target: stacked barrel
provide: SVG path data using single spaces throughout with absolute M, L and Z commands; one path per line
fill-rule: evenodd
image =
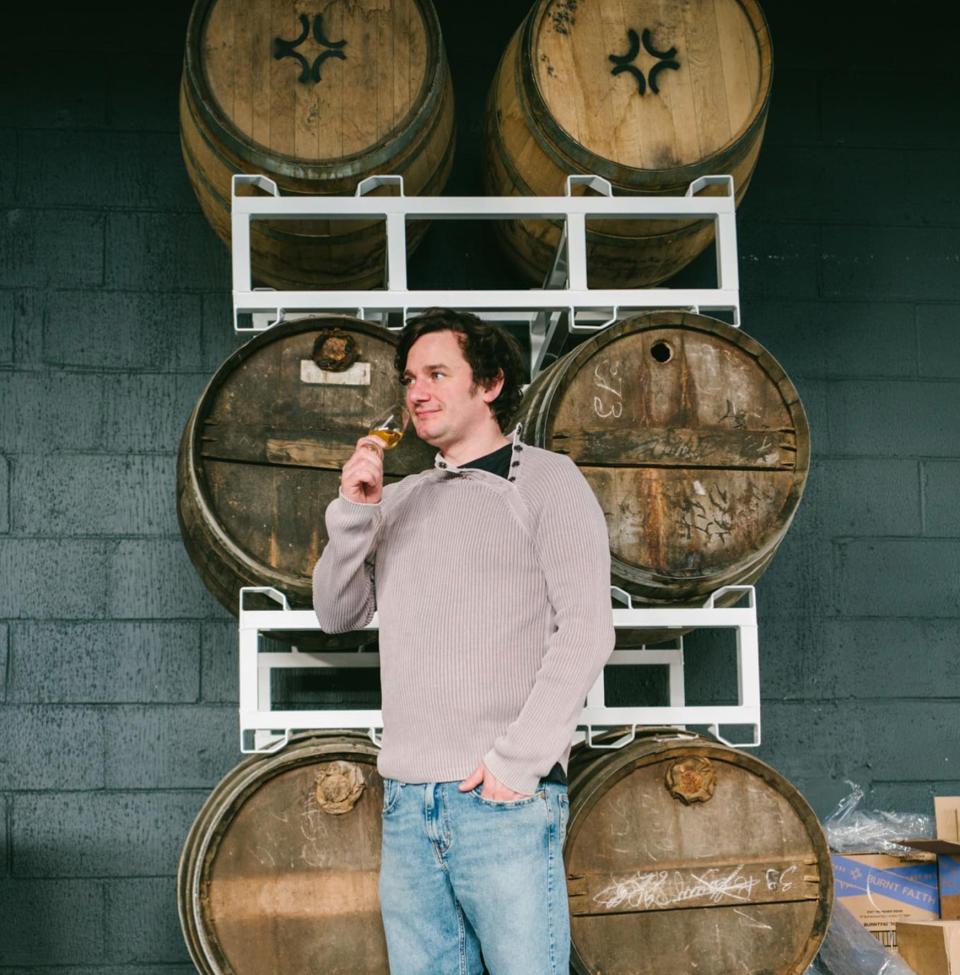
M 205 584 L 223 605 L 236 614 L 240 586 L 272 586 L 286 593 L 294 605 L 309 605 L 312 569 L 325 544 L 324 510 L 338 494 L 340 470 L 372 418 L 384 412 L 397 399 L 398 387 L 394 364 L 397 335 L 375 324 L 344 316 L 322 316 L 281 324 L 262 333 L 235 351 L 217 370 L 200 397 L 186 425 L 178 457 L 178 511 L 184 544 Z M 389 482 L 428 467 L 434 453 L 421 441 L 410 435 L 385 456 L 385 478 Z M 346 646 L 360 637 L 338 638 Z
M 607 520 L 614 582 L 634 594 L 638 604 L 702 603 L 708 594 L 725 585 L 753 583 L 768 565 L 799 504 L 809 465 L 809 437 L 806 417 L 794 386 L 771 355 L 741 330 L 697 314 L 666 311 L 638 315 L 599 332 L 542 372 L 526 392 L 521 415 L 529 442 L 569 455 L 578 464 L 596 494 Z
M 594 334 L 533 378 L 518 417 L 525 441 L 571 456 L 590 483 L 607 518 L 614 582 L 648 606 L 699 605 L 722 585 L 754 582 L 771 562 L 800 501 L 811 457 L 807 422 L 797 391 L 774 358 L 744 331 L 693 312 L 661 310 L 633 316 Z M 797 791 L 770 767 L 707 737 L 652 728 L 619 750 L 575 749 L 570 765 L 570 816 L 566 853 L 575 970 L 583 975 L 666 975 L 694 970 L 792 975 L 804 971 L 824 935 L 833 895 L 829 856 L 814 815 Z M 616 195 L 681 194 L 698 175 L 732 173 L 739 202 L 754 170 L 767 114 L 773 62 L 766 23 L 755 0 L 637 0 L 632 4 L 538 0 L 505 50 L 490 89 L 485 125 L 484 181 L 489 194 L 562 195 L 568 174 L 593 173 L 609 179 Z M 286 194 L 351 194 L 368 174 L 401 173 L 408 193 L 440 193 L 451 169 L 454 131 L 452 86 L 437 19 L 429 0 L 337 0 L 313 10 L 294 0 L 197 0 L 189 23 L 180 102 L 183 157 L 203 212 L 218 235 L 229 244 L 230 180 L 235 173 L 266 174 Z M 235 351 L 215 372 L 186 423 L 178 460 L 178 511 L 185 546 L 205 586 L 235 614 L 241 585 L 274 586 L 298 606 L 309 605 L 311 570 L 326 542 L 323 514 L 358 435 L 397 398 L 394 333 L 346 315 L 326 315 L 277 324 Z M 388 971 L 376 892 L 382 795 L 374 745 L 357 733 L 302 735 L 276 754 L 248 758 L 227 775 L 205 803 L 184 845 L 178 878 L 181 919 L 192 960 L 204 975 Z M 369 288 L 381 283 L 384 259 L 383 225 L 359 222 L 287 221 L 254 225 L 251 266 L 258 282 L 280 288 Z M 694 259 L 713 239 L 709 222 L 588 222 L 587 247 L 590 286 L 639 287 L 662 282 Z M 560 238 L 559 224 L 533 219 L 499 224 L 495 236 L 507 257 L 532 283 L 544 280 Z M 429 467 L 434 451 L 410 434 L 386 456 L 388 482 Z M 361 633 L 315 637 L 327 649 L 354 648 L 376 637 Z M 419 222 L 407 237 L 412 251 L 427 225 Z
M 292 0 L 248 2 L 243 0 L 197 0 L 189 21 L 180 99 L 181 144 L 187 171 L 204 214 L 219 237 L 230 243 L 231 177 L 240 172 L 269 176 L 285 195 L 352 195 L 361 179 L 374 174 L 403 174 L 407 194 L 437 194 L 443 189 L 453 164 L 454 132 L 452 85 L 435 10 L 429 0 L 393 0 L 387 3 L 329 3 L 318 13 Z M 369 288 L 382 284 L 386 238 L 381 224 L 360 221 L 257 221 L 250 234 L 253 274 L 262 284 L 280 288 Z M 411 228 L 407 244 L 412 251 L 426 231 L 426 223 Z
M 489 95 L 486 124 L 485 181 L 488 192 L 497 195 L 563 195 L 568 174 L 593 174 L 609 179 L 616 195 L 683 195 L 692 181 L 706 174 L 732 174 L 738 202 L 747 190 L 756 162 L 766 121 L 772 77 L 772 55 L 766 22 L 756 0 L 687 0 L 683 2 L 579 3 L 574 0 L 538 0 L 503 54 Z M 646 287 L 669 278 L 696 257 L 713 239 L 710 222 L 667 223 L 643 220 L 587 226 L 588 281 L 591 287 Z M 560 236 L 560 225 L 542 220 L 526 220 L 500 225 L 500 240 L 506 254 L 522 272 L 539 285 L 550 267 Z

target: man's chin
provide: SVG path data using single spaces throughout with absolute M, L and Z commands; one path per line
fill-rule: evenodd
M 438 433 L 429 431 L 429 427 L 422 429 L 417 429 L 415 425 L 415 431 L 419 439 L 420 439 L 429 445 L 439 449 L 441 447 L 442 435 Z

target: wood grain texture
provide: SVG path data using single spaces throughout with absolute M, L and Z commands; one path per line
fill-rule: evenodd
M 765 972 L 774 975 L 802 975 L 826 933 L 832 902 L 832 876 L 828 846 L 814 814 L 796 789 L 771 768 L 751 756 L 704 738 L 679 737 L 674 729 L 648 729 L 635 742 L 616 752 L 595 752 L 578 745 L 571 758 L 570 813 L 565 856 L 571 912 L 572 965 L 580 975 L 664 975 L 683 972 Z M 668 785 L 672 770 L 693 760 L 714 780 L 712 796 L 688 803 L 673 796 Z
M 540 0 L 513 37 L 502 58 L 490 92 L 486 119 L 484 175 L 487 192 L 498 195 L 563 195 L 568 173 L 593 173 L 609 179 L 617 194 L 682 194 L 693 179 L 706 174 L 729 173 L 734 177 L 737 202 L 743 197 L 754 169 L 765 125 L 772 75 L 772 55 L 766 21 L 754 0 L 706 0 L 572 5 L 568 0 Z M 649 286 L 675 274 L 712 241 L 712 226 L 702 221 L 607 221 L 588 224 L 587 245 L 590 287 Z M 542 281 L 559 241 L 559 224 L 527 220 L 498 223 L 498 237 L 509 258 L 534 281 Z M 645 94 L 639 94 L 637 78 L 625 72 L 613 76 L 611 56 L 625 59 L 631 51 L 631 31 L 638 51 L 628 65 L 640 73 Z M 675 70 L 652 70 L 664 61 L 639 43 L 645 31 L 648 45 L 662 54 L 674 51 Z
M 352 194 L 360 180 L 372 174 L 403 174 L 406 194 L 437 194 L 442 190 L 452 166 L 454 125 L 452 86 L 435 12 L 429 0 L 347 2 L 336 0 L 316 9 L 296 0 L 197 0 L 189 22 L 180 98 L 181 147 L 187 171 L 205 216 L 224 243 L 230 244 L 230 180 L 235 173 L 261 173 L 274 180 L 283 194 Z M 254 221 L 251 237 L 252 268 L 257 281 L 279 288 L 376 287 L 384 280 L 385 234 L 380 221 Z M 309 36 L 296 48 L 310 77 L 300 81 L 301 63 L 291 57 L 275 58 L 275 39 L 296 40 L 306 22 Z M 416 222 L 408 235 L 408 251 L 418 245 L 429 225 Z M 318 82 L 311 77 L 318 58 L 333 52 L 345 55 L 320 62 Z M 317 28 L 330 44 L 330 48 L 315 38 Z
M 361 4 L 333 0 L 319 4 L 290 0 L 218 0 L 210 5 L 201 32 L 204 70 L 211 94 L 224 117 L 250 142 L 276 153 L 310 162 L 345 157 L 372 149 L 391 138 L 417 106 L 424 93 L 429 63 L 430 28 L 424 18 L 424 8 L 411 0 L 367 0 Z M 301 32 L 301 17 L 307 17 L 311 29 L 316 15 L 321 16 L 324 36 L 332 44 L 345 43 L 339 48 L 326 47 L 311 33 L 295 50 L 313 67 L 314 59 L 335 51 L 344 57 L 331 57 L 319 66 L 320 82 L 299 82 L 300 64 L 292 57 L 275 58 L 274 38 L 293 39 Z
M 766 567 L 787 530 L 800 499 L 809 467 L 809 430 L 797 392 L 776 361 L 761 346 L 738 329 L 704 316 L 674 312 L 655 312 L 631 318 L 595 335 L 542 372 L 526 393 L 520 415 L 528 441 L 568 455 L 578 464 L 594 491 L 607 519 L 614 579 L 641 599 L 656 603 L 696 600 L 724 585 L 753 582 Z
M 376 769 L 377 748 L 362 734 L 336 733 L 296 738 L 278 755 L 253 757 L 238 764 L 215 788 L 200 811 L 184 845 L 178 876 L 178 897 L 183 928 L 192 959 L 202 975 L 286 975 L 318 971 L 338 975 L 385 975 L 388 969 L 377 891 L 383 786 Z M 318 799 L 317 778 L 329 771 L 356 775 L 360 793 L 346 811 L 334 812 Z
M 328 316 L 278 325 L 238 349 L 216 372 L 197 403 L 185 428 L 178 459 L 178 514 L 185 545 L 204 583 L 227 608 L 236 613 L 239 587 L 245 585 L 275 586 L 298 604 L 309 603 L 312 569 L 326 542 L 323 511 L 339 490 L 340 469 L 373 419 L 403 396 L 393 364 L 396 336 L 379 326 L 342 316 Z M 358 362 L 369 364 L 369 382 L 359 385 L 307 382 L 301 378 L 301 362 L 311 362 L 316 337 L 335 327 L 356 341 Z M 385 471 L 388 482 L 426 468 L 432 463 L 433 451 L 410 431 L 395 449 L 385 454 Z
M 535 16 L 533 58 L 536 80 L 549 111 L 570 138 L 597 155 L 637 169 L 669 169 L 693 163 L 722 149 L 742 133 L 760 101 L 761 53 L 752 21 L 738 0 L 693 0 L 684 4 L 644 0 L 632 3 L 578 4 L 573 16 L 559 30 L 555 17 L 564 0 L 540 6 Z M 649 77 L 658 60 L 642 47 L 631 63 L 645 75 L 647 91 L 640 97 L 636 80 L 630 73 L 611 77 L 610 55 L 621 56 L 628 50 L 630 30 L 638 34 L 647 29 L 657 50 L 675 48 L 679 69 L 658 74 L 658 94 L 651 90 Z

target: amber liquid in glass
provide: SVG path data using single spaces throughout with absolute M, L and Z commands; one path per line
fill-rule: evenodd
M 369 436 L 379 439 L 383 444 L 385 449 L 389 449 L 395 447 L 402 437 L 403 433 L 397 430 L 373 428 L 369 430 Z

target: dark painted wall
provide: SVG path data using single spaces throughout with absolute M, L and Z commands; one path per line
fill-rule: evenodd
M 238 761 L 235 626 L 198 581 L 180 543 L 174 509 L 174 460 L 179 432 L 206 379 L 237 341 L 230 330 L 227 255 L 199 214 L 179 156 L 175 102 L 187 5 L 151 7 L 149 22 L 131 23 L 128 7 L 58 5 L 5 22 L 0 79 L 0 713 L 0 971 L 177 975 L 191 970 L 177 925 L 173 879 L 180 846 L 197 808 L 222 775 Z M 813 431 L 814 463 L 802 511 L 759 591 L 765 741 L 760 753 L 805 792 L 822 815 L 844 792 L 845 776 L 867 787 L 869 803 L 924 812 L 933 793 L 960 793 L 957 648 L 960 611 L 960 347 L 960 226 L 958 93 L 947 32 L 905 3 L 790 4 L 768 9 L 777 62 L 766 145 L 739 224 L 745 329 L 774 352 L 801 391 Z M 500 51 L 525 10 L 520 3 L 468 8 L 450 1 L 440 9 L 458 97 L 458 155 L 450 192 L 477 193 L 483 100 Z M 412 281 L 455 285 L 512 280 L 485 237 L 473 227 L 435 228 L 412 264 Z M 710 640 L 691 640 L 691 695 L 723 685 Z M 702 260 L 684 275 L 692 281 L 706 273 Z

